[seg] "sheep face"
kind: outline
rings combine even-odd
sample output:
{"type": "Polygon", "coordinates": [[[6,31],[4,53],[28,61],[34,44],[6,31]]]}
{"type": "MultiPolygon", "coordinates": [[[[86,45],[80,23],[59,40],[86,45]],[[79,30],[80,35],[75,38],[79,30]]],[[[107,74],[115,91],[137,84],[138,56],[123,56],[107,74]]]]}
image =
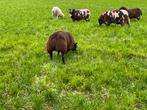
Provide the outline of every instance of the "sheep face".
{"type": "Polygon", "coordinates": [[[100,16],[98,20],[100,27],[104,22],[104,18],[103,20],[104,16],[100,16]]]}
{"type": "Polygon", "coordinates": [[[77,48],[77,43],[73,43],[73,48],[70,50],[75,51],[77,48]]]}
{"type": "Polygon", "coordinates": [[[109,25],[110,24],[110,20],[111,20],[110,16],[109,16],[106,14],[102,15],[101,15],[98,20],[100,27],[104,22],[104,24],[109,25]]]}
{"type": "Polygon", "coordinates": [[[72,19],[74,19],[74,17],[76,10],[74,9],[69,9],[69,14],[72,19]]]}

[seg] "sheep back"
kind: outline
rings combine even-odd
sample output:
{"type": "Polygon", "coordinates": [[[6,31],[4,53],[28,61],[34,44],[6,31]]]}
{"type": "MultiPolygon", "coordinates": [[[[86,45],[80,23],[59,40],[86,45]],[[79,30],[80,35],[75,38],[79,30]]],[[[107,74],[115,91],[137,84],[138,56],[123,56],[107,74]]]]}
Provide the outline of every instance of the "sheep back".
{"type": "Polygon", "coordinates": [[[72,36],[69,32],[58,31],[54,33],[49,37],[49,38],[47,42],[47,51],[50,52],[54,50],[58,51],[62,53],[67,53],[67,51],[72,50],[74,46],[74,40],[72,36]]]}

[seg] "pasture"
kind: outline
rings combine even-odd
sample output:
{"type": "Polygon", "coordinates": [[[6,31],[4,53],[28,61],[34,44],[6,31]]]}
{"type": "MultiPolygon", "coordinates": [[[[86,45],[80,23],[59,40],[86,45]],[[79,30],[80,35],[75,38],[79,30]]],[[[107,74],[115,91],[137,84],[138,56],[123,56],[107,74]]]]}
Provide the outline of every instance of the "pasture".
{"type": "Polygon", "coordinates": [[[147,108],[147,1],[143,0],[64,0],[0,0],[0,110],[146,110],[147,108]],[[54,52],[52,62],[49,58],[45,46],[49,35],[58,30],[68,31],[72,33],[78,45],[77,51],[68,53],[65,55],[66,65],[62,65],[61,56],[57,56],[56,52],[54,52]],[[113,24],[108,27],[104,25],[99,28],[97,20],[101,13],[107,10],[120,8],[122,6],[127,6],[131,8],[136,7],[142,8],[143,16],[140,21],[135,20],[131,20],[131,25],[129,28],[127,25],[123,26],[113,24]],[[81,21],[79,22],[73,22],[69,16],[68,11],[69,8],[88,8],[91,12],[91,18],[90,22],[81,21]],[[65,15],[65,18],[56,20],[51,16],[51,10],[54,5],[60,7],[65,15]]]}

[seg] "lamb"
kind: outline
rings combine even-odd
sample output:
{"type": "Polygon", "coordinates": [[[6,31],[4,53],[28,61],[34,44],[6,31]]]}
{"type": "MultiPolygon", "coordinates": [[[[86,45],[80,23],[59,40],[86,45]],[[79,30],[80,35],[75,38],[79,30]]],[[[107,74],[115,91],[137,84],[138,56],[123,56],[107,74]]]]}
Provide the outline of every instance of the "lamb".
{"type": "Polygon", "coordinates": [[[131,19],[136,18],[134,19],[140,20],[141,15],[142,17],[142,12],[140,8],[134,8],[130,9],[126,7],[121,7],[120,10],[122,9],[127,11],[129,14],[129,18],[131,19]]]}
{"type": "Polygon", "coordinates": [[[64,15],[60,8],[58,7],[53,7],[52,10],[52,16],[59,18],[63,18],[64,16],[64,15]]]}
{"type": "Polygon", "coordinates": [[[62,57],[62,62],[65,64],[64,56],[68,51],[72,50],[72,51],[76,50],[77,46],[77,43],[75,43],[74,39],[71,34],[70,32],[59,31],[55,32],[48,38],[47,45],[47,51],[50,55],[50,59],[52,60],[52,53],[54,50],[58,52],[58,56],[61,51],[62,57]]]}
{"type": "Polygon", "coordinates": [[[75,21],[85,20],[88,21],[90,20],[90,14],[91,16],[90,11],[89,9],[69,9],[69,13],[72,20],[75,21]]]}

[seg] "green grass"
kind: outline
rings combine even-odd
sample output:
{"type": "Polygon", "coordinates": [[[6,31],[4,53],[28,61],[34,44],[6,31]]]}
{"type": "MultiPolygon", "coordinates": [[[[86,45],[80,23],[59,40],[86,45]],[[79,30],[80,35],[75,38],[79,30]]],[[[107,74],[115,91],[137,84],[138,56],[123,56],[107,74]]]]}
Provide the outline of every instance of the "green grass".
{"type": "Polygon", "coordinates": [[[32,110],[30,109],[39,110],[86,110],[147,110],[147,18],[147,1],[143,0],[106,0],[104,1],[98,0],[46,0],[0,0],[0,110],[32,110]],[[48,36],[58,30],[63,30],[71,32],[78,43],[78,48],[76,52],[69,52],[65,57],[66,65],[62,65],[61,56],[57,57],[56,52],[54,52],[53,61],[49,60],[48,55],[45,49],[46,43],[48,36]],[[141,21],[131,20],[131,27],[125,26],[122,27],[118,25],[105,26],[99,27],[97,21],[99,15],[106,10],[118,8],[122,6],[135,7],[140,7],[144,13],[141,21]],[[90,22],[81,21],[79,22],[74,22],[69,18],[68,9],[70,8],[90,8],[92,15],[90,22]],[[53,6],[59,6],[63,11],[65,15],[65,19],[53,20],[51,14],[51,10],[53,6]]]}

